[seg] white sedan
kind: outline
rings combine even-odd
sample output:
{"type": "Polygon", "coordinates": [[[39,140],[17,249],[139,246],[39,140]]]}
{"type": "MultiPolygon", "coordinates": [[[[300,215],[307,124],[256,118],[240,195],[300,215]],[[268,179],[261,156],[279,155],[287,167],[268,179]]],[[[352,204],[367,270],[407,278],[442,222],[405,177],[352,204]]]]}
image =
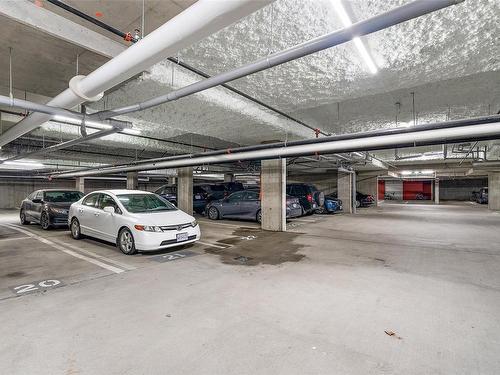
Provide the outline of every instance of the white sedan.
{"type": "Polygon", "coordinates": [[[195,219],[156,194],[137,190],[108,190],[92,192],[70,206],[68,221],[73,239],[79,239],[84,235],[115,243],[123,253],[130,255],[140,251],[157,250],[194,242],[200,239],[200,228],[195,219]]]}

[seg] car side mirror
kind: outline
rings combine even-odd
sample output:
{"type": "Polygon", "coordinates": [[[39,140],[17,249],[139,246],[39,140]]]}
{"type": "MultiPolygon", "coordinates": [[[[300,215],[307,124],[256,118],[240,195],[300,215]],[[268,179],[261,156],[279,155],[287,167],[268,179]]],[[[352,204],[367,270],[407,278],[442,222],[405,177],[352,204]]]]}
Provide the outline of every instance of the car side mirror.
{"type": "Polygon", "coordinates": [[[104,211],[108,213],[114,214],[115,212],[115,208],[111,206],[107,206],[103,208],[104,211]]]}
{"type": "Polygon", "coordinates": [[[31,201],[34,203],[43,203],[42,199],[41,199],[36,198],[31,201]]]}

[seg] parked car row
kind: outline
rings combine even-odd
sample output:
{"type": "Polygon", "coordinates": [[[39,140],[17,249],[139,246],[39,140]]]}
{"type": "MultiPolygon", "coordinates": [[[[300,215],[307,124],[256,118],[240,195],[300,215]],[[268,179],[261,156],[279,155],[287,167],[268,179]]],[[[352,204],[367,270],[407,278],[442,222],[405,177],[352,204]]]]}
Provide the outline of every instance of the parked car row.
{"type": "MultiPolygon", "coordinates": [[[[210,201],[221,199],[228,196],[234,192],[244,190],[243,184],[239,182],[223,182],[225,183],[193,185],[193,210],[197,213],[201,214],[204,213],[206,206],[210,201]]],[[[175,205],[177,205],[177,185],[163,185],[154,192],[175,205]]]]}
{"type": "MultiPolygon", "coordinates": [[[[144,251],[161,249],[200,240],[200,229],[194,217],[177,209],[177,189],[173,186],[164,185],[153,193],[136,190],[112,190],[96,191],[86,195],[76,190],[59,190],[53,189],[37,190],[24,199],[20,208],[20,221],[24,226],[33,222],[38,223],[46,230],[56,226],[69,226],[73,239],[79,239],[88,236],[115,243],[124,254],[133,254],[139,250],[144,251]]],[[[260,223],[262,219],[261,206],[261,192],[257,186],[245,190],[241,183],[232,182],[228,183],[200,185],[193,187],[193,204],[195,212],[203,212],[212,220],[225,218],[246,219],[254,220],[260,223]]],[[[286,185],[286,215],[287,219],[315,213],[334,213],[342,210],[342,201],[332,194],[326,196],[313,185],[295,183],[286,185]]],[[[373,203],[373,197],[358,193],[359,205],[364,206],[373,203]]]]}
{"type": "Polygon", "coordinates": [[[20,220],[22,224],[26,225],[33,221],[40,223],[43,229],[48,229],[53,226],[64,225],[69,225],[71,236],[75,239],[79,239],[83,236],[88,236],[114,243],[126,255],[134,254],[139,250],[143,251],[163,249],[182,244],[192,243],[200,239],[201,234],[199,226],[194,217],[178,209],[172,203],[156,194],[137,190],[114,190],[98,191],[85,195],[79,191],[69,190],[38,190],[31,194],[22,202],[20,210],[20,220]]]}

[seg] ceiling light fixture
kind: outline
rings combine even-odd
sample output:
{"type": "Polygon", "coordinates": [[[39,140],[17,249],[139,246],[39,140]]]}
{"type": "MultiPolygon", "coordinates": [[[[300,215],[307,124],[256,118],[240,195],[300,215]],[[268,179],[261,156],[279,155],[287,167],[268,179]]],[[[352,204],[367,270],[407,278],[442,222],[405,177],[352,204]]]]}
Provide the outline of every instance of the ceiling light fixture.
{"type": "Polygon", "coordinates": [[[8,165],[19,166],[30,168],[40,168],[45,167],[45,165],[41,163],[32,161],[24,161],[26,162],[18,161],[4,161],[2,164],[8,165]]]}
{"type": "MultiPolygon", "coordinates": [[[[81,125],[82,121],[79,119],[67,116],[59,115],[54,115],[51,121],[58,122],[67,123],[77,125],[81,125]]],[[[113,128],[113,126],[108,124],[105,124],[101,122],[97,122],[90,120],[85,119],[85,123],[86,125],[100,129],[109,129],[113,128]]]]}
{"type": "Polygon", "coordinates": [[[141,130],[136,128],[127,128],[120,131],[123,133],[133,135],[139,135],[141,134],[141,130]]]}
{"type": "MultiPolygon", "coordinates": [[[[359,53],[365,62],[369,70],[373,74],[377,74],[378,70],[377,66],[368,52],[365,46],[359,37],[354,37],[353,41],[359,53]]],[[[333,6],[337,14],[345,27],[349,27],[353,24],[347,13],[342,3],[342,0],[331,0],[333,6]]]]}

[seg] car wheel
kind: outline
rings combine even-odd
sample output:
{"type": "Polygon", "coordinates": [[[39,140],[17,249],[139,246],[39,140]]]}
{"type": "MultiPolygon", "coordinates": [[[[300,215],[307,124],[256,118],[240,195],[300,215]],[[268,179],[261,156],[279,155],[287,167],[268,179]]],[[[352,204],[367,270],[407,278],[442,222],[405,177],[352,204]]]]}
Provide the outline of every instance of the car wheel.
{"type": "Polygon", "coordinates": [[[136,253],[135,242],[132,234],[129,229],[125,228],[119,232],[118,241],[118,246],[121,251],[125,254],[127,255],[131,255],[136,253]]]}
{"type": "Polygon", "coordinates": [[[256,215],[256,219],[259,224],[262,222],[262,214],[261,210],[258,210],[256,215]]]}
{"type": "Polygon", "coordinates": [[[325,212],[325,208],[323,207],[318,207],[320,208],[316,209],[315,213],[320,214],[324,214],[325,212]]]}
{"type": "Polygon", "coordinates": [[[219,218],[219,212],[217,208],[215,207],[210,207],[208,211],[208,215],[209,219],[214,220],[220,219],[219,218]]]}
{"type": "Polygon", "coordinates": [[[40,224],[43,230],[49,230],[51,225],[50,224],[50,220],[48,215],[46,212],[42,212],[40,220],[40,224]]]}
{"type": "Polygon", "coordinates": [[[361,204],[359,200],[356,200],[356,208],[358,208],[362,205],[361,204]]]}
{"type": "Polygon", "coordinates": [[[30,224],[30,220],[29,222],[26,218],[26,215],[24,210],[23,208],[20,212],[20,221],[22,225],[26,225],[30,224]]]}
{"type": "Polygon", "coordinates": [[[78,240],[82,238],[81,230],[79,222],[76,218],[73,218],[71,222],[70,229],[72,238],[76,240],[78,240]]]}

